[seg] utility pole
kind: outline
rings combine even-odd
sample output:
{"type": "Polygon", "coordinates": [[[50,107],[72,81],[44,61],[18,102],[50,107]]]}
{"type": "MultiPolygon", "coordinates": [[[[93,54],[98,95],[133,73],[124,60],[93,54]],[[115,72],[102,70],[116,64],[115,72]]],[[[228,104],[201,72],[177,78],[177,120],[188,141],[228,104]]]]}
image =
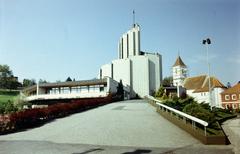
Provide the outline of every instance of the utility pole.
{"type": "Polygon", "coordinates": [[[210,69],[209,54],[209,44],[211,44],[211,40],[208,38],[202,41],[204,42],[202,42],[205,46],[206,44],[207,58],[208,72],[208,82],[209,96],[209,104],[211,108],[212,111],[213,103],[212,105],[211,92],[211,84],[210,69]]]}

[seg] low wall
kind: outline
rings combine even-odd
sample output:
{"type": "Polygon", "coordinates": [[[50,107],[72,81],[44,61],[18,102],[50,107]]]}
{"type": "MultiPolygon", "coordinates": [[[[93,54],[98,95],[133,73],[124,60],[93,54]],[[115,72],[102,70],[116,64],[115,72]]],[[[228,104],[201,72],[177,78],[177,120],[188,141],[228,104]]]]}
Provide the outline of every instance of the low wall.
{"type": "Polygon", "coordinates": [[[153,106],[157,108],[157,112],[162,116],[171,122],[187,132],[200,141],[204,144],[211,145],[211,144],[216,145],[225,145],[229,143],[227,138],[223,132],[223,135],[211,135],[207,134],[205,137],[204,130],[201,129],[197,127],[193,128],[192,124],[187,122],[184,120],[180,118],[175,115],[174,115],[167,111],[161,110],[155,102],[150,100],[149,103],[153,105],[153,106]]]}

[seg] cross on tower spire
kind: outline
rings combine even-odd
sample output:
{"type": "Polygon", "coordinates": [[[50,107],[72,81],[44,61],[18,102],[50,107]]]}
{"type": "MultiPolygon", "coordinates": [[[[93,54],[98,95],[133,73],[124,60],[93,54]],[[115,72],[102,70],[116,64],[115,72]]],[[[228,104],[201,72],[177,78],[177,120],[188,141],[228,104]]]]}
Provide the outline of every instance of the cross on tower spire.
{"type": "Polygon", "coordinates": [[[135,10],[133,10],[133,27],[135,27],[135,10]]]}

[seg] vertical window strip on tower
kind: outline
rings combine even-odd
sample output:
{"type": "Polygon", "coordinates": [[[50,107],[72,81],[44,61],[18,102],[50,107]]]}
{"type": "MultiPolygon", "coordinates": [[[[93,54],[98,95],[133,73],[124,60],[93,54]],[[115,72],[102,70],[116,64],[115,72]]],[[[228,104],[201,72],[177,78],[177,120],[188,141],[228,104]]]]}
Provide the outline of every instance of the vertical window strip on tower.
{"type": "Polygon", "coordinates": [[[127,33],[127,59],[129,56],[129,35],[127,33]]]}
{"type": "Polygon", "coordinates": [[[122,36],[121,43],[122,47],[121,54],[123,60],[123,38],[122,36]]]}
{"type": "Polygon", "coordinates": [[[133,49],[134,53],[133,53],[135,57],[136,53],[136,51],[135,47],[136,49],[135,44],[135,32],[133,32],[133,49]]]}
{"type": "Polygon", "coordinates": [[[138,53],[140,50],[140,31],[138,31],[138,53]]]}

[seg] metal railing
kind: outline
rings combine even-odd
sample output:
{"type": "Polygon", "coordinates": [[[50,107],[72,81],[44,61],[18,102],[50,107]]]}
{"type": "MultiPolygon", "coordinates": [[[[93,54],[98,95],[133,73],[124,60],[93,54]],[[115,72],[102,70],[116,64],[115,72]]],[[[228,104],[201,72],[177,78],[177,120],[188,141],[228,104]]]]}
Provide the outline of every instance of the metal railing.
{"type": "Polygon", "coordinates": [[[153,101],[154,101],[158,108],[158,109],[163,110],[169,111],[172,114],[173,113],[179,116],[182,116],[185,121],[187,120],[191,121],[192,125],[192,128],[195,129],[196,129],[196,127],[195,123],[197,123],[203,126],[204,128],[204,133],[205,137],[207,134],[207,130],[208,122],[205,121],[195,117],[187,114],[185,113],[170,107],[165,105],[161,103],[161,101],[156,99],[153,97],[148,95],[148,96],[145,97],[153,101]]]}

